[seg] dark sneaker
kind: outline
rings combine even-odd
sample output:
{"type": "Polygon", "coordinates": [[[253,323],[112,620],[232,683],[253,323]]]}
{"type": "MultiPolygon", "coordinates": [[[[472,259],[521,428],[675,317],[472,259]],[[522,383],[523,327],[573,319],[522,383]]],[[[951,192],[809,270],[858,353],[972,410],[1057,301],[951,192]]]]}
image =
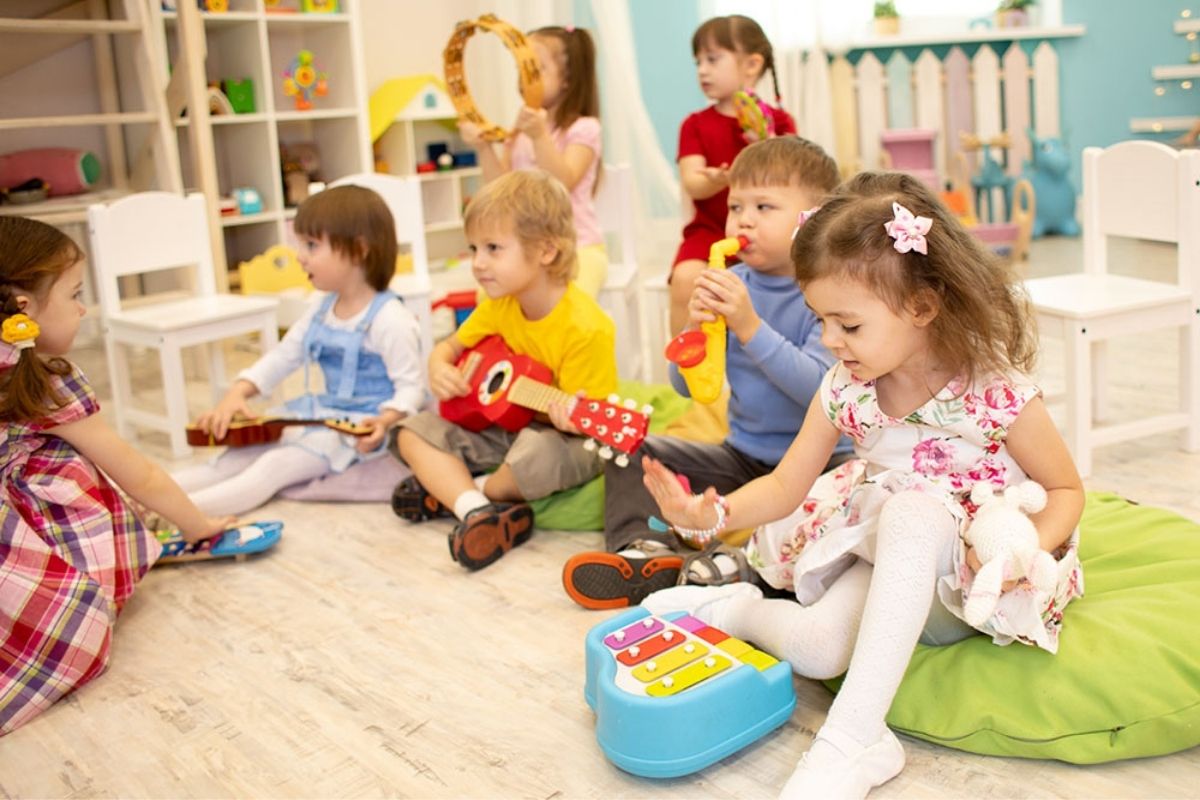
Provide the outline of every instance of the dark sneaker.
{"type": "Polygon", "coordinates": [[[580,553],[570,557],[563,567],[562,579],[564,588],[570,598],[583,607],[596,610],[619,608],[636,605],[653,592],[676,585],[684,559],[666,544],[649,540],[640,540],[631,544],[629,549],[644,552],[642,557],[600,551],[580,553]]]}
{"type": "Polygon", "coordinates": [[[511,504],[490,504],[470,512],[465,519],[457,525],[449,536],[449,547],[452,558],[469,569],[477,570],[487,566],[499,559],[509,550],[527,541],[533,533],[534,512],[527,503],[511,504]]]}
{"type": "Polygon", "coordinates": [[[436,518],[453,517],[452,512],[435,497],[429,494],[416,478],[412,476],[398,483],[394,489],[391,500],[392,508],[396,515],[410,522],[421,522],[436,518]]]}

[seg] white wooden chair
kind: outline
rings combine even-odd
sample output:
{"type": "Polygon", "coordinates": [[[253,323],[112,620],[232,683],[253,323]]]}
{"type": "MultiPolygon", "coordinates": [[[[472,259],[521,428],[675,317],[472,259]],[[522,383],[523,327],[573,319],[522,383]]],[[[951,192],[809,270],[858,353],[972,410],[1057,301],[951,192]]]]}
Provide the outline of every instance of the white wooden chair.
{"type": "Polygon", "coordinates": [[[634,220],[634,193],[632,169],[627,164],[611,165],[605,164],[601,176],[601,184],[593,200],[598,220],[605,237],[609,261],[606,281],[596,299],[614,321],[617,333],[617,356],[619,373],[625,378],[647,381],[649,360],[645,348],[641,294],[639,290],[639,269],[636,258],[636,230],[634,220]]]}
{"type": "Polygon", "coordinates": [[[1200,285],[1200,150],[1178,151],[1155,141],[1127,141],[1105,148],[1089,147],[1083,152],[1083,273],[1026,280],[1041,332],[1063,337],[1066,363],[1066,439],[1082,476],[1091,473],[1093,448],[1182,428],[1184,449],[1192,453],[1200,448],[1200,285]],[[1179,329],[1179,370],[1180,392],[1178,410],[1152,417],[1099,426],[1096,421],[1104,415],[1104,339],[1169,327],[1179,329]],[[1168,283],[1108,273],[1107,239],[1110,235],[1176,243],[1178,248],[1175,282],[1168,283]]]}
{"type": "Polygon", "coordinates": [[[395,276],[389,287],[400,296],[419,321],[422,343],[422,352],[428,356],[432,348],[432,286],[429,275],[420,180],[414,176],[400,176],[376,173],[359,173],[336,179],[330,186],[356,185],[373,190],[383,198],[393,216],[398,242],[411,248],[412,272],[395,276]]]}
{"type": "MultiPolygon", "coordinates": [[[[195,193],[186,197],[166,192],[147,192],[127,196],[108,205],[92,205],[87,212],[93,273],[96,277],[117,430],[123,436],[130,436],[132,424],[163,431],[169,435],[172,454],[178,458],[189,454],[185,432],[188,419],[182,351],[186,347],[219,343],[226,338],[258,332],[264,351],[278,342],[277,301],[273,298],[217,294],[204,195],[195,193]],[[123,344],[159,350],[165,400],[165,414],[134,408],[131,375],[123,344]],[[123,304],[120,291],[121,279],[179,267],[191,267],[193,286],[184,298],[171,291],[171,299],[155,302],[152,294],[123,304]]],[[[226,378],[221,347],[207,347],[214,401],[219,400],[226,378]]]]}

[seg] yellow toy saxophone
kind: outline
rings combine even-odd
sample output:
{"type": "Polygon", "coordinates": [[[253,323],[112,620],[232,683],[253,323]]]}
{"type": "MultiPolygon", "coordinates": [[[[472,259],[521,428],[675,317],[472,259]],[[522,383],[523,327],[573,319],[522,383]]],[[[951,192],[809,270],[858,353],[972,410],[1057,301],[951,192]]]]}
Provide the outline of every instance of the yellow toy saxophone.
{"type": "MultiPolygon", "coordinates": [[[[719,316],[714,320],[702,323],[700,329],[682,332],[667,345],[666,357],[678,365],[693,399],[706,404],[714,403],[719,397],[724,383],[727,327],[723,316],[719,316]]],[[[745,237],[724,238],[716,242],[710,248],[708,268],[724,269],[727,257],[733,255],[749,242],[745,237]]]]}

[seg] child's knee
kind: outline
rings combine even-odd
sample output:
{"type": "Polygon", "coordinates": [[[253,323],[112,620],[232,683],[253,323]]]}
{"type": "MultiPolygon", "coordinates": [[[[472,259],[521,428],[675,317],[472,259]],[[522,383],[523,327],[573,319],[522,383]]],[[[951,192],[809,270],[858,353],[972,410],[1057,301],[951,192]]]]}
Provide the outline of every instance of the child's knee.
{"type": "Polygon", "coordinates": [[[884,502],[880,512],[878,535],[881,541],[893,537],[912,538],[916,536],[926,535],[935,540],[953,536],[957,529],[954,518],[940,500],[928,494],[917,491],[905,491],[892,496],[884,502]]]}

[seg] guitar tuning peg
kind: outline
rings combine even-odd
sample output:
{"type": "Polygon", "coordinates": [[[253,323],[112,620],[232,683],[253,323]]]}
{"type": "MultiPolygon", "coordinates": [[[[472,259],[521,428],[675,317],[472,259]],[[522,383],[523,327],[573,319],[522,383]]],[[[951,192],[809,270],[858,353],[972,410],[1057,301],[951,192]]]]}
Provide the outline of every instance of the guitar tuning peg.
{"type": "Polygon", "coordinates": [[[617,394],[613,393],[607,396],[607,401],[611,404],[616,404],[620,402],[620,398],[617,394]]]}
{"type": "Polygon", "coordinates": [[[583,445],[584,449],[590,452],[597,450],[597,444],[595,440],[591,439],[586,439],[583,445]]]}
{"type": "Polygon", "coordinates": [[[642,406],[641,413],[648,416],[655,410],[652,404],[646,404],[642,406]]]}
{"type": "Polygon", "coordinates": [[[631,398],[626,398],[622,404],[624,408],[632,410],[632,409],[636,408],[637,403],[635,399],[631,398]]]}
{"type": "Polygon", "coordinates": [[[600,457],[606,460],[612,459],[613,455],[613,450],[609,446],[605,445],[599,451],[600,457]]]}
{"type": "Polygon", "coordinates": [[[628,455],[624,453],[620,453],[616,458],[614,462],[617,466],[622,468],[627,467],[629,463],[629,459],[628,455]]]}

